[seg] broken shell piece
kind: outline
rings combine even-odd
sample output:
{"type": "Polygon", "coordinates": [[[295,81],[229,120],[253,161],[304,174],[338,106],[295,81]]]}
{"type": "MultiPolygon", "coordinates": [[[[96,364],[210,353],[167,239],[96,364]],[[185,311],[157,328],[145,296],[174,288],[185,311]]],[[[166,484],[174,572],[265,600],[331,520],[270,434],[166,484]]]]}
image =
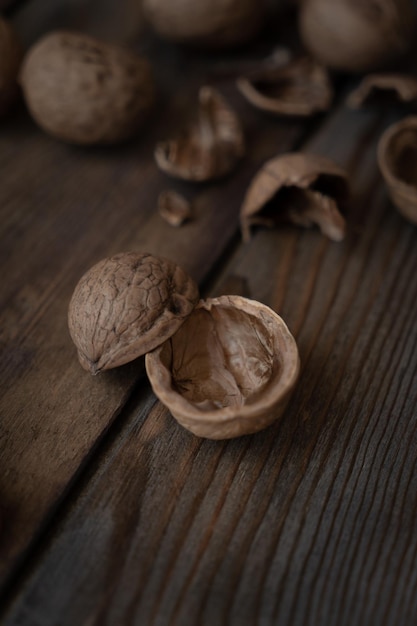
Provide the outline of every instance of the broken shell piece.
{"type": "Polygon", "coordinates": [[[199,96],[199,109],[197,123],[186,131],[183,136],[171,141],[163,142],[157,145],[155,152],[155,158],[158,166],[166,173],[172,176],[186,180],[199,181],[205,181],[221,177],[233,170],[239,160],[244,154],[244,139],[242,129],[237,116],[217,91],[211,87],[205,86],[200,89],[199,96]]]}
{"type": "Polygon", "coordinates": [[[190,219],[192,213],[191,204],[184,196],[172,190],[168,190],[160,193],[158,200],[158,211],[162,218],[172,226],[177,227],[181,226],[186,220],[190,219]]]}
{"type": "Polygon", "coordinates": [[[378,161],[381,172],[384,178],[392,201],[402,215],[411,222],[417,224],[417,116],[410,116],[391,126],[383,133],[378,145],[378,161]]]}
{"type": "Polygon", "coordinates": [[[347,104],[350,108],[357,109],[363,106],[382,99],[385,96],[389,96],[391,100],[394,98],[398,101],[405,103],[417,103],[417,78],[412,76],[392,73],[382,73],[380,74],[371,74],[365,77],[354,91],[349,96],[347,100],[347,104]]]}
{"type": "Polygon", "coordinates": [[[181,268],[171,261],[148,254],[129,252],[102,260],[85,273],[75,288],[69,305],[68,320],[70,334],[77,348],[80,362],[83,368],[94,374],[127,363],[151,350],[177,330],[193,309],[199,298],[197,285],[181,268]]]}
{"type": "Polygon", "coordinates": [[[318,112],[327,110],[331,104],[333,96],[333,92],[327,69],[308,57],[304,57],[274,68],[260,70],[258,74],[250,78],[241,77],[237,82],[237,87],[243,95],[252,105],[261,110],[280,115],[308,116],[318,112]]]}
{"type": "Polygon", "coordinates": [[[248,241],[250,237],[250,230],[253,225],[264,225],[270,228],[282,221],[290,221],[295,224],[307,227],[317,224],[322,232],[333,241],[341,241],[345,235],[345,220],[339,211],[338,206],[348,194],[347,176],[344,170],[325,157],[307,153],[288,153],[269,160],[254,177],[246,193],[240,212],[241,228],[244,241],[248,241]]]}
{"type": "Polygon", "coordinates": [[[147,353],[145,361],[147,373],[155,394],[168,408],[180,424],[198,436],[213,439],[225,439],[256,432],[266,427],[281,416],[293,391],[299,372],[299,358],[296,343],[282,319],[273,311],[261,303],[237,296],[223,296],[218,298],[201,301],[185,323],[171,338],[151,353],[147,353]]]}

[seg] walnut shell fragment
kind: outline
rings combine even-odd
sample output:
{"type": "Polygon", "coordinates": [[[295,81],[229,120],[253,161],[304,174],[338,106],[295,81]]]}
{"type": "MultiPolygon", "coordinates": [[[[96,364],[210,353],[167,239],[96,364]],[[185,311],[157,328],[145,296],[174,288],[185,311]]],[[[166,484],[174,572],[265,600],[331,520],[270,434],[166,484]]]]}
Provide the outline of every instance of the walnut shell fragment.
{"type": "Polygon", "coordinates": [[[240,212],[241,229],[244,241],[250,240],[250,228],[256,224],[271,227],[282,221],[288,221],[304,227],[309,227],[315,224],[319,226],[321,232],[334,241],[341,241],[345,235],[345,219],[339,211],[338,206],[348,194],[348,184],[346,172],[326,157],[301,152],[284,154],[267,161],[253,179],[246,193],[240,212]]]}
{"type": "Polygon", "coordinates": [[[318,112],[325,111],[330,107],[333,97],[333,91],[328,72],[322,65],[307,57],[292,60],[284,66],[268,69],[260,70],[258,75],[250,78],[242,77],[238,79],[237,86],[242,95],[254,106],[261,110],[279,115],[308,116],[318,112]]]}
{"type": "Polygon", "coordinates": [[[387,96],[400,102],[408,104],[413,104],[417,103],[417,78],[409,75],[405,75],[394,73],[375,73],[367,76],[361,81],[359,85],[349,96],[347,100],[347,105],[353,109],[357,109],[374,101],[376,102],[387,96]]]}
{"type": "Polygon", "coordinates": [[[20,79],[26,103],[32,116],[41,128],[58,139],[79,145],[110,144],[127,139],[135,133],[143,123],[154,101],[154,85],[150,65],[146,60],[119,46],[109,44],[84,34],[62,31],[55,31],[41,38],[27,53],[22,64],[20,79]]]}
{"type": "Polygon", "coordinates": [[[199,297],[197,285],[181,268],[171,261],[148,254],[128,252],[102,260],[87,271],[76,286],[69,305],[68,320],[70,334],[78,350],[79,359],[83,368],[94,374],[127,363],[153,349],[178,329],[197,303],[199,297]]]}
{"type": "Polygon", "coordinates": [[[155,160],[160,169],[170,176],[192,181],[206,181],[224,176],[234,169],[238,161],[244,154],[244,138],[242,128],[237,116],[217,91],[211,87],[205,86],[199,90],[199,106],[197,122],[189,128],[178,139],[159,143],[155,150],[155,160]]]}
{"type": "Polygon", "coordinates": [[[162,218],[172,226],[177,227],[181,226],[186,221],[190,219],[192,214],[192,209],[191,204],[185,197],[173,190],[167,190],[162,192],[161,192],[158,198],[158,211],[162,218]]]}
{"type": "Polygon", "coordinates": [[[391,200],[401,214],[412,223],[417,224],[417,116],[410,116],[390,126],[383,134],[380,139],[377,150],[379,167],[387,186],[391,200]]]}
{"type": "Polygon", "coordinates": [[[296,343],[282,319],[273,311],[261,303],[237,296],[223,296],[200,302],[188,319],[170,340],[146,355],[145,361],[147,373],[155,394],[168,408],[180,424],[198,436],[213,439],[226,439],[256,432],[266,427],[281,416],[289,400],[299,374],[299,358],[296,343]]]}
{"type": "Polygon", "coordinates": [[[18,90],[17,77],[22,55],[21,47],[16,34],[10,23],[4,19],[0,17],[0,116],[7,112],[18,94],[18,90]]]}

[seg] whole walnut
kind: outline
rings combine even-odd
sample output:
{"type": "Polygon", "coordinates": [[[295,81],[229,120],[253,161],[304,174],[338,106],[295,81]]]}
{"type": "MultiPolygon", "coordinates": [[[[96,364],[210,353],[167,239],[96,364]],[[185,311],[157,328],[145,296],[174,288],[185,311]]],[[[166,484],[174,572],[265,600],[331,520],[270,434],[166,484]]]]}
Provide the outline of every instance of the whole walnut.
{"type": "Polygon", "coordinates": [[[349,72],[364,72],[378,69],[398,57],[406,51],[411,41],[415,19],[410,0],[304,0],[299,10],[299,28],[301,38],[306,48],[315,58],[328,67],[349,72]]]}
{"type": "Polygon", "coordinates": [[[62,140],[77,144],[104,144],[118,142],[131,136],[143,122],[154,100],[154,85],[150,67],[147,61],[124,49],[82,34],[60,31],[47,34],[29,50],[23,62],[20,79],[28,109],[36,121],[45,131],[62,140]]]}
{"type": "Polygon", "coordinates": [[[10,107],[18,93],[17,76],[21,59],[21,48],[16,34],[10,23],[0,17],[0,114],[4,114],[10,107]]]}
{"type": "Polygon", "coordinates": [[[216,48],[229,47],[249,41],[257,34],[261,26],[264,13],[263,0],[144,0],[143,5],[144,15],[158,35],[165,39],[176,42],[216,48]]]}

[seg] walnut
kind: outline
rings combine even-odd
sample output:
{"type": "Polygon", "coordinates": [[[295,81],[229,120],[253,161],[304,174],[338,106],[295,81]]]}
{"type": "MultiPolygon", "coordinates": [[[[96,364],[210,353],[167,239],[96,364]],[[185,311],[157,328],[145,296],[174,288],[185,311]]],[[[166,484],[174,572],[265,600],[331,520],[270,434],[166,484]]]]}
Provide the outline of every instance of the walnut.
{"type": "Polygon", "coordinates": [[[412,223],[417,224],[417,116],[410,116],[390,126],[381,136],[378,146],[378,161],[380,169],[385,181],[392,201],[400,213],[412,223]]]}
{"type": "Polygon", "coordinates": [[[155,159],[161,170],[174,177],[192,181],[206,181],[224,176],[234,169],[238,161],[244,155],[244,138],[240,123],[236,115],[230,108],[220,94],[213,88],[206,86],[199,90],[199,106],[197,122],[185,131],[178,139],[159,143],[155,150],[155,159]]]}
{"type": "Polygon", "coordinates": [[[146,371],[155,394],[168,408],[180,424],[198,436],[214,439],[225,439],[259,431],[281,416],[294,389],[299,373],[299,357],[296,343],[282,319],[267,306],[240,296],[228,296],[198,301],[198,290],[191,278],[172,262],[149,254],[125,253],[102,261],[87,272],[76,287],[69,306],[69,327],[71,336],[77,348],[81,365],[94,374],[100,371],[121,365],[145,353],[146,371]]]}
{"type": "Polygon", "coordinates": [[[120,47],[108,44],[86,35],[61,31],[47,34],[29,50],[23,62],[20,78],[26,103],[33,117],[45,131],[62,140],[77,144],[102,144],[113,143],[129,138],[143,122],[153,102],[154,90],[150,67],[147,61],[120,47]]]}
{"type": "Polygon", "coordinates": [[[168,408],[180,424],[198,436],[213,439],[226,439],[259,431],[278,419],[285,409],[298,377],[299,369],[299,359],[296,343],[282,319],[270,309],[261,303],[236,296],[222,296],[217,298],[201,301],[182,327],[167,341],[152,352],[147,354],[145,360],[147,373],[155,393],[168,408]]]}
{"type": "Polygon", "coordinates": [[[198,288],[191,278],[173,262],[147,254],[131,252],[117,255],[99,262],[88,271],[77,284],[69,305],[68,322],[71,336],[77,348],[81,365],[94,374],[126,363],[148,352],[178,329],[199,299],[198,288]]]}
{"type": "Polygon", "coordinates": [[[357,88],[348,95],[347,104],[350,108],[356,109],[373,102],[383,101],[385,99],[395,100],[407,104],[417,104],[417,79],[413,76],[394,73],[375,73],[364,77],[357,88]]]}
{"type": "Polygon", "coordinates": [[[143,5],[144,15],[160,37],[175,42],[211,48],[225,48],[241,44],[253,38],[259,31],[262,23],[264,12],[264,0],[198,0],[144,0],[143,5]]]}
{"type": "Polygon", "coordinates": [[[183,196],[177,192],[172,190],[167,190],[162,192],[161,192],[158,198],[158,211],[162,218],[172,226],[177,227],[182,225],[186,221],[190,219],[192,212],[191,203],[183,196]]]}
{"type": "Polygon", "coordinates": [[[252,181],[246,193],[240,212],[241,228],[244,241],[249,241],[251,227],[256,224],[272,227],[277,223],[288,221],[307,228],[317,223],[323,233],[334,241],[343,240],[345,233],[345,220],[339,211],[338,206],[345,198],[348,192],[347,175],[340,167],[325,157],[307,153],[288,153],[272,159],[265,163],[252,181]]]}
{"type": "Polygon", "coordinates": [[[21,60],[22,54],[21,47],[16,34],[10,23],[4,19],[0,17],[0,116],[8,111],[18,94],[17,76],[21,60]]]}
{"type": "Polygon", "coordinates": [[[330,68],[352,72],[364,72],[378,69],[405,53],[411,42],[414,28],[415,18],[410,0],[303,0],[299,10],[299,26],[301,38],[307,50],[319,61],[330,68]]]}
{"type": "Polygon", "coordinates": [[[333,96],[333,91],[328,73],[324,67],[308,57],[293,60],[284,65],[268,68],[260,68],[258,74],[252,72],[251,77],[242,77],[237,80],[237,88],[252,105],[264,111],[279,115],[308,116],[318,112],[327,110],[330,106],[333,96]]]}

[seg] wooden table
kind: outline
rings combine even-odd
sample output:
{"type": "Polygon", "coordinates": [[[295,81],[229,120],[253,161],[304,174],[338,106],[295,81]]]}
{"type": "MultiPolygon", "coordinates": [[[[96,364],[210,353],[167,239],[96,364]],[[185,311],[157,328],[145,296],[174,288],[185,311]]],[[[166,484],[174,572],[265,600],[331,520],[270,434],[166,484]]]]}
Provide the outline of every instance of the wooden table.
{"type": "Polygon", "coordinates": [[[177,49],[148,35],[132,40],[133,23],[116,23],[93,1],[83,3],[20,3],[12,17],[26,45],[50,28],[68,26],[107,36],[110,25],[153,61],[159,86],[159,103],[141,136],[122,146],[107,149],[69,147],[44,134],[29,117],[23,104],[0,125],[1,282],[0,567],[2,623],[8,626],[131,626],[409,625],[417,623],[417,385],[417,252],[415,227],[400,216],[390,202],[376,164],[376,146],[382,131],[404,111],[348,110],[343,100],[356,79],[338,79],[335,103],[330,113],[305,121],[274,118],[254,110],[235,90],[234,75],[248,61],[271,51],[271,40],[286,41],[290,36],[286,16],[271,22],[264,40],[241,52],[213,56],[177,49]],[[153,395],[141,360],[93,378],[80,368],[67,328],[66,314],[70,296],[81,275],[99,259],[126,250],[148,251],[177,261],[198,281],[202,294],[246,293],[280,313],[297,339],[302,366],[299,384],[283,419],[256,435],[218,442],[200,439],[181,428],[153,395]],[[295,148],[326,155],[348,170],[352,184],[346,240],[334,244],[317,231],[288,226],[273,230],[257,229],[250,243],[241,243],[238,221],[240,205],[251,178],[267,158],[295,148]],[[234,174],[221,182],[201,185],[173,182],[157,170],[152,154],[156,141],[175,135],[194,109],[198,86],[209,83],[216,86],[241,116],[247,138],[248,154],[234,174]],[[186,194],[195,204],[195,218],[177,230],[171,227],[155,211],[158,192],[171,188],[186,194]]]}

